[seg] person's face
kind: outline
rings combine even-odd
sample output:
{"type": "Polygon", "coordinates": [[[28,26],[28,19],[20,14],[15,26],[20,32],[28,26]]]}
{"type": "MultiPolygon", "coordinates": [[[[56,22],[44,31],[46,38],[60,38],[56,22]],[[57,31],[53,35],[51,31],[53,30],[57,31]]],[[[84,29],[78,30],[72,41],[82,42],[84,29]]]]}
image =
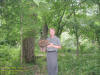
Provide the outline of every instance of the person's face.
{"type": "Polygon", "coordinates": [[[55,35],[55,30],[51,29],[50,30],[50,35],[53,36],[55,35]]]}

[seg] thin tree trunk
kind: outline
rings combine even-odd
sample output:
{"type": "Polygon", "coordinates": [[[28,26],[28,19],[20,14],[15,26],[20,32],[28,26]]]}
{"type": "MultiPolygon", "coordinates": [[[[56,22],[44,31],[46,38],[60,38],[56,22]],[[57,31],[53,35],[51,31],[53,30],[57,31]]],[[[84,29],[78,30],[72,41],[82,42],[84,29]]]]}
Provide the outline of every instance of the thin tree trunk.
{"type": "MultiPolygon", "coordinates": [[[[57,36],[60,37],[60,32],[61,24],[63,17],[65,13],[65,9],[64,8],[63,14],[62,14],[58,23],[58,25],[56,33],[57,36]]],[[[65,6],[66,8],[66,5],[65,6]]]]}
{"type": "Polygon", "coordinates": [[[78,57],[79,54],[79,38],[78,33],[78,29],[76,27],[76,36],[77,48],[76,53],[78,57]]]}
{"type": "MultiPolygon", "coordinates": [[[[98,15],[100,15],[100,0],[98,3],[98,15]]],[[[98,35],[97,39],[99,46],[100,49],[100,36],[98,34],[97,37],[98,35]]]]}
{"type": "Polygon", "coordinates": [[[42,29],[43,34],[42,38],[46,39],[48,34],[48,26],[46,21],[43,27],[43,31],[42,29]]]}
{"type": "MultiPolygon", "coordinates": [[[[79,39],[78,30],[78,26],[76,22],[75,24],[75,28],[74,26],[75,30],[76,42],[77,47],[76,52],[77,57],[79,54],[79,39]]],[[[77,22],[75,16],[76,18],[75,9],[74,11],[74,21],[77,22]]]]}
{"type": "Polygon", "coordinates": [[[20,20],[20,24],[21,28],[20,32],[21,40],[21,65],[23,62],[23,46],[22,48],[23,41],[22,43],[23,37],[23,32],[22,19],[22,15],[21,13],[20,20]]]}

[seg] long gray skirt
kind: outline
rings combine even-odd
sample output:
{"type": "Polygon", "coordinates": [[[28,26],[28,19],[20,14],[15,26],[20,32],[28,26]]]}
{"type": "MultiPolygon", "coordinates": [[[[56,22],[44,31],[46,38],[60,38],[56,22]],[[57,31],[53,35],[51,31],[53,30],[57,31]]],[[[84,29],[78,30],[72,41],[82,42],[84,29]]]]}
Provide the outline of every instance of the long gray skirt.
{"type": "Polygon", "coordinates": [[[48,52],[47,50],[47,65],[48,75],[57,75],[58,71],[58,67],[57,58],[57,52],[55,51],[48,52]]]}

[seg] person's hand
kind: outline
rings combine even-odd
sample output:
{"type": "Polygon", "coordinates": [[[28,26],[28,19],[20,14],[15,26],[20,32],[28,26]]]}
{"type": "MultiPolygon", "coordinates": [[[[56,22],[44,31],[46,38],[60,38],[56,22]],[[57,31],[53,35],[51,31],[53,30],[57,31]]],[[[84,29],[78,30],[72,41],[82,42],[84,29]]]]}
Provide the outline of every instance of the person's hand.
{"type": "Polygon", "coordinates": [[[51,43],[46,47],[53,47],[53,45],[55,44],[51,43]]]}

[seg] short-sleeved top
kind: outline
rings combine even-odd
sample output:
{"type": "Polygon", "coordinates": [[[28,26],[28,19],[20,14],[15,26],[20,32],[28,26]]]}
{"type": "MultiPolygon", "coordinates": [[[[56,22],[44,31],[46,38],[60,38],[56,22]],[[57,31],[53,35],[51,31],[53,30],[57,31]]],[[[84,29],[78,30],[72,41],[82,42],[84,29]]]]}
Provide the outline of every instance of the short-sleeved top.
{"type": "MultiPolygon", "coordinates": [[[[53,43],[55,45],[60,46],[61,44],[60,39],[55,35],[53,38],[49,37],[46,39],[50,42],[48,43],[53,43]]],[[[59,49],[52,47],[47,47],[47,51],[57,51],[59,49]]]]}

